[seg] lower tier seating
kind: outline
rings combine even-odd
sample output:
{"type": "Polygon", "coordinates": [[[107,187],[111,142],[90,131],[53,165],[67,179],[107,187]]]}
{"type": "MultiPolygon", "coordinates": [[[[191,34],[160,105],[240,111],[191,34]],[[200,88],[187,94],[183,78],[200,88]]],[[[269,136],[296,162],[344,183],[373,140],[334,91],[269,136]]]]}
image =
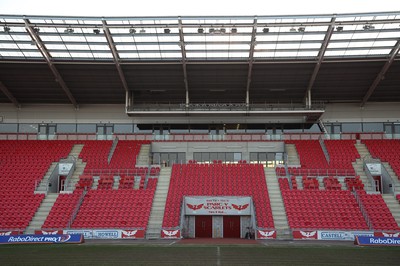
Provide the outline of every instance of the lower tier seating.
{"type": "Polygon", "coordinates": [[[74,211],[77,207],[80,199],[84,191],[85,190],[77,188],[73,193],[69,194],[60,194],[58,197],[51,210],[42,227],[42,229],[57,229],[66,228],[69,224],[72,217],[74,211]]]}
{"type": "Polygon", "coordinates": [[[4,193],[0,195],[0,229],[11,230],[24,230],[29,224],[36,211],[44,198],[45,194],[34,194],[27,192],[29,193],[4,193]]]}
{"type": "Polygon", "coordinates": [[[383,199],[381,194],[368,194],[363,190],[359,190],[361,191],[357,191],[359,197],[365,210],[367,213],[371,223],[371,227],[375,230],[400,230],[399,226],[397,224],[392,214],[383,199]]]}
{"type": "Polygon", "coordinates": [[[181,205],[184,196],[252,196],[255,207],[257,219],[257,226],[264,228],[273,228],[274,226],[263,166],[260,164],[197,164],[177,164],[173,165],[171,178],[163,222],[163,227],[175,227],[179,226],[181,205]]]}
{"type": "Polygon", "coordinates": [[[111,190],[105,189],[93,190],[89,190],[85,197],[83,202],[75,219],[72,224],[71,228],[142,228],[146,229],[148,223],[157,181],[156,177],[148,180],[147,188],[138,190],[130,189],[125,189],[111,190]]]}
{"type": "Polygon", "coordinates": [[[290,190],[288,180],[284,178],[279,181],[280,186],[290,228],[303,229],[329,229],[333,230],[337,229],[348,230],[367,230],[368,226],[363,216],[355,198],[349,190],[290,190]]]}

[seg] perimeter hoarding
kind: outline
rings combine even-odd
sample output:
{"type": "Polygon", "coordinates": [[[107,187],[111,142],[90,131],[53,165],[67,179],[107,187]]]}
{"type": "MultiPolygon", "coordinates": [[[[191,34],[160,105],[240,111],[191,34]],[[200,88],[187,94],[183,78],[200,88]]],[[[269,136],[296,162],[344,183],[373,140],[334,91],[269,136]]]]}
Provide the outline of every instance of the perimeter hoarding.
{"type": "Polygon", "coordinates": [[[400,246],[400,238],[396,237],[384,237],[364,236],[356,236],[355,240],[355,244],[357,245],[364,246],[400,246]]]}
{"type": "Polygon", "coordinates": [[[0,236],[0,244],[76,244],[83,243],[84,239],[83,235],[79,234],[65,234],[49,235],[45,235],[39,234],[41,235],[32,234],[34,235],[28,235],[6,236],[0,236]]]}
{"type": "Polygon", "coordinates": [[[374,236],[374,232],[372,231],[342,231],[322,230],[293,230],[293,239],[298,240],[331,240],[350,241],[354,241],[356,235],[357,236],[374,236]]]}
{"type": "Polygon", "coordinates": [[[67,230],[64,230],[64,233],[71,234],[80,234],[84,235],[85,239],[144,239],[145,235],[145,230],[143,229],[97,229],[93,230],[89,229],[71,229],[67,230]]]}

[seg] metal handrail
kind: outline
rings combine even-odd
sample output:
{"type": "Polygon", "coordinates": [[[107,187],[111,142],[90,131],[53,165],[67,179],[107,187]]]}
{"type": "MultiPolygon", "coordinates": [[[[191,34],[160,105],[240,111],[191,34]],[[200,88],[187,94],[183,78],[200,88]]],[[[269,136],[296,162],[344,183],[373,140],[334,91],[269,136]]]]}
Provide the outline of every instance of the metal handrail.
{"type": "Polygon", "coordinates": [[[353,193],[359,206],[364,218],[367,223],[369,229],[372,230],[372,223],[368,214],[367,211],[366,211],[361,199],[357,192],[357,190],[354,190],[353,193]]]}
{"type": "Polygon", "coordinates": [[[81,205],[82,205],[83,200],[87,193],[87,190],[84,190],[80,197],[79,196],[78,202],[74,210],[71,215],[67,225],[68,230],[70,228],[73,222],[77,215],[81,205]]]}

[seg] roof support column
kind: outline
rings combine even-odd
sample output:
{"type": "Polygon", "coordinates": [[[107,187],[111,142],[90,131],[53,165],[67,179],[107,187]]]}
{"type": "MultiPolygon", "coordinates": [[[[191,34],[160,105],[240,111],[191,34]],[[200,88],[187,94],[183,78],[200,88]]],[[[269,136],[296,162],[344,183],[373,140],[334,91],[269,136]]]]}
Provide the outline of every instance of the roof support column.
{"type": "Polygon", "coordinates": [[[331,20],[324,39],[318,54],[317,57],[317,64],[316,64],[308,85],[307,88],[305,96],[305,101],[307,108],[311,108],[312,103],[311,100],[311,91],[315,81],[321,65],[323,61],[326,50],[334,30],[336,17],[334,15],[331,20]]]}
{"type": "Polygon", "coordinates": [[[253,23],[253,27],[251,39],[249,54],[249,65],[247,78],[246,91],[246,106],[248,110],[250,106],[250,90],[252,71],[254,59],[254,51],[256,43],[257,23],[257,18],[256,16],[253,23]]]}
{"type": "Polygon", "coordinates": [[[115,64],[121,81],[124,89],[126,90],[124,91],[129,91],[129,89],[126,81],[125,76],[122,70],[120,63],[120,59],[116,48],[111,35],[109,29],[105,20],[102,20],[103,28],[104,33],[113,56],[113,59],[115,64]]]}
{"type": "Polygon", "coordinates": [[[379,85],[380,81],[384,79],[384,76],[392,64],[396,56],[399,52],[400,48],[400,41],[399,39],[390,54],[388,59],[385,64],[380,71],[368,90],[361,103],[361,107],[363,107],[371,96],[378,85],[379,85]]]}
{"type": "Polygon", "coordinates": [[[75,109],[78,109],[78,104],[72,94],[70,90],[64,81],[62,77],[52,61],[51,55],[50,54],[47,50],[41,39],[37,33],[33,28],[28,19],[24,19],[25,25],[25,27],[31,38],[35,43],[42,54],[49,67],[53,74],[55,78],[57,83],[59,84],[66,94],[73,105],[74,105],[75,109]]]}
{"type": "Polygon", "coordinates": [[[180,43],[182,58],[182,64],[184,80],[185,92],[185,105],[187,109],[189,106],[190,101],[189,94],[189,89],[187,77],[187,61],[186,54],[184,37],[183,32],[182,22],[181,17],[179,17],[178,22],[180,43]]]}
{"type": "Polygon", "coordinates": [[[0,91],[2,91],[7,97],[16,107],[16,108],[20,109],[21,105],[4,84],[0,81],[0,91]]]}

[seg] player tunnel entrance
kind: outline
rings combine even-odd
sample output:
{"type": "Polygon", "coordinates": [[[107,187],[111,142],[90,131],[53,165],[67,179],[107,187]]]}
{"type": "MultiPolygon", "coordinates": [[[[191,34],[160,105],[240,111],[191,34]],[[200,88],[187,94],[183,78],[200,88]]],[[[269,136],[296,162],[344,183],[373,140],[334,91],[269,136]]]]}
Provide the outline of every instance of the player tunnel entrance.
{"type": "Polygon", "coordinates": [[[254,210],[251,197],[209,197],[204,196],[200,197],[185,197],[184,202],[184,221],[183,230],[186,234],[186,238],[243,238],[247,237],[250,229],[255,228],[254,210]]]}

